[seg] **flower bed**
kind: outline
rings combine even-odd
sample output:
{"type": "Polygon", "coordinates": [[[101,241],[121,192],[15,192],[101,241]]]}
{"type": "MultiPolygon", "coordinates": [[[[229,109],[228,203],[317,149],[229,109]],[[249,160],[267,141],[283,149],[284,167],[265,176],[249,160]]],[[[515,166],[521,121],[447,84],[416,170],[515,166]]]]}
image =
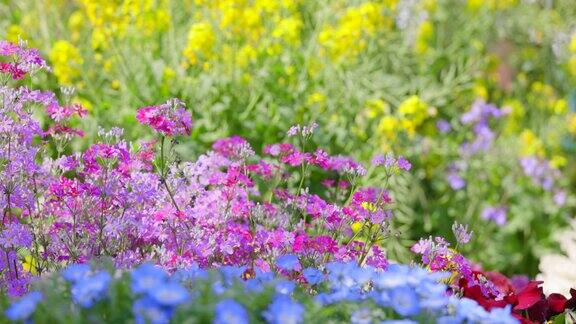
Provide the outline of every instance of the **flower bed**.
{"type": "MultiPolygon", "coordinates": [[[[75,124],[88,113],[82,106],[67,101],[72,89],[62,88],[62,105],[53,92],[31,89],[17,82],[40,69],[49,69],[37,51],[7,42],[0,42],[0,56],[6,58],[0,74],[1,96],[0,161],[2,224],[0,235],[0,285],[10,298],[26,295],[8,307],[4,315],[13,320],[35,319],[55,322],[149,320],[165,323],[173,317],[176,322],[189,318],[220,323],[259,321],[278,323],[339,319],[358,323],[402,318],[424,321],[433,318],[440,322],[490,322],[543,321],[575,308],[575,291],[570,299],[557,294],[544,296],[538,282],[510,283],[505,276],[483,271],[457,251],[471,239],[467,226],[455,223],[452,229],[458,245],[454,248],[442,237],[422,239],[411,250],[422,257],[420,265],[398,265],[386,258],[385,243],[402,235],[391,224],[397,204],[391,192],[391,179],[400,173],[410,171],[413,165],[402,156],[376,155],[368,168],[349,157],[329,154],[314,143],[317,124],[292,126],[287,133],[288,141],[265,146],[260,155],[242,137],[234,136],[215,141],[211,150],[193,159],[183,159],[176,149],[193,128],[191,115],[183,101],[172,99],[163,104],[138,109],[136,119],[153,130],[156,139],[134,143],[123,140],[121,129],[99,130],[97,139],[84,152],[71,149],[73,139],[84,134],[75,124]],[[365,186],[375,174],[384,179],[377,187],[365,186]],[[97,262],[92,269],[85,264],[97,260],[110,260],[106,271],[97,262]]],[[[470,112],[469,121],[481,123],[488,106],[481,104],[470,112]]]]}

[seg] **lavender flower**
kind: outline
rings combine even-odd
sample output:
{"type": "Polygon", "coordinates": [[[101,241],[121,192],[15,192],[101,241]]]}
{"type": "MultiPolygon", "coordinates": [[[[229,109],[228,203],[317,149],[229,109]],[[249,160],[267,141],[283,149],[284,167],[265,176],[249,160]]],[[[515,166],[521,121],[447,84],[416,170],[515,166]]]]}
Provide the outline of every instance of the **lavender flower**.
{"type": "Polygon", "coordinates": [[[486,220],[490,220],[500,226],[504,225],[507,221],[506,216],[506,208],[502,206],[489,206],[484,209],[481,214],[481,217],[486,220]]]}
{"type": "Polygon", "coordinates": [[[456,222],[452,225],[452,230],[455,237],[458,243],[463,245],[468,243],[470,240],[473,233],[472,231],[468,232],[468,225],[463,225],[456,222]]]}

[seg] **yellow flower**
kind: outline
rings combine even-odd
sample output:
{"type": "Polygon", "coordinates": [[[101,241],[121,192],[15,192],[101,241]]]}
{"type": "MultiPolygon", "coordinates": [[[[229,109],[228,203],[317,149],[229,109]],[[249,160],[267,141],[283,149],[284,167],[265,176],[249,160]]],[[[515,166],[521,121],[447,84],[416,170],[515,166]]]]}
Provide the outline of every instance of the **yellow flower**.
{"type": "Polygon", "coordinates": [[[424,121],[429,115],[429,106],[424,102],[416,95],[412,95],[403,101],[398,108],[398,113],[403,119],[403,127],[409,130],[414,130],[417,126],[421,125],[424,121]]]}
{"type": "Polygon", "coordinates": [[[366,109],[368,118],[373,119],[382,114],[389,112],[390,108],[388,104],[380,99],[371,99],[366,102],[366,109]]]}
{"type": "Polygon", "coordinates": [[[338,20],[337,24],[324,26],[320,31],[318,37],[318,41],[321,46],[321,53],[326,55],[335,60],[339,60],[356,57],[365,49],[367,42],[376,32],[379,28],[388,29],[392,26],[392,19],[382,14],[384,8],[384,4],[373,2],[367,2],[359,6],[355,6],[347,8],[342,17],[338,20]]]}
{"type": "Polygon", "coordinates": [[[555,155],[551,158],[550,162],[551,166],[555,168],[560,168],[566,165],[567,164],[567,160],[564,156],[560,155],[555,155]]]}
{"type": "Polygon", "coordinates": [[[468,0],[467,2],[467,6],[471,11],[475,11],[479,10],[482,6],[484,2],[484,0],[468,0]]]}
{"type": "Polygon", "coordinates": [[[17,25],[11,25],[7,28],[6,32],[5,39],[10,42],[14,43],[18,43],[20,39],[25,40],[29,38],[27,35],[21,27],[17,25]]]}
{"type": "Polygon", "coordinates": [[[116,79],[115,79],[113,80],[112,80],[111,84],[111,88],[114,90],[119,90],[121,85],[120,81],[116,79]]]}
{"type": "Polygon", "coordinates": [[[572,37],[569,46],[569,50],[572,54],[576,54],[576,32],[572,37]]]}
{"type": "Polygon", "coordinates": [[[475,96],[475,97],[484,99],[485,100],[489,99],[488,98],[488,91],[486,87],[481,83],[480,82],[476,82],[473,87],[473,92],[475,96]]]}
{"type": "Polygon", "coordinates": [[[574,76],[576,76],[576,55],[573,55],[568,61],[568,71],[574,76]]]}
{"type": "Polygon", "coordinates": [[[169,67],[165,67],[163,70],[163,80],[168,81],[169,81],[175,78],[176,76],[176,71],[173,69],[169,67]]]}
{"type": "Polygon", "coordinates": [[[28,272],[32,274],[33,275],[37,275],[37,262],[33,256],[29,255],[28,255],[26,256],[25,256],[23,261],[22,263],[22,267],[25,272],[28,272]]]}
{"type": "Polygon", "coordinates": [[[506,124],[505,131],[509,134],[515,133],[519,130],[519,126],[522,119],[525,114],[525,109],[521,101],[515,99],[511,99],[504,102],[503,107],[506,107],[510,112],[506,120],[506,124]]]}
{"type": "Polygon", "coordinates": [[[576,114],[571,114],[568,118],[568,128],[569,132],[576,136],[576,114]]]}
{"type": "Polygon", "coordinates": [[[426,20],[420,24],[417,34],[415,45],[415,49],[416,53],[420,54],[424,54],[428,51],[430,42],[431,42],[434,35],[434,26],[430,21],[426,20]]]}
{"type": "Polygon", "coordinates": [[[395,139],[397,130],[399,125],[399,120],[395,117],[387,115],[387,116],[382,117],[378,125],[378,132],[382,135],[389,139],[395,139]]]}
{"type": "Polygon", "coordinates": [[[251,63],[255,61],[257,57],[257,53],[256,49],[252,46],[248,44],[241,47],[239,51],[237,57],[237,62],[239,66],[244,67],[251,63]]]}
{"type": "Polygon", "coordinates": [[[281,39],[288,44],[294,45],[298,45],[300,42],[300,32],[302,28],[303,24],[300,18],[296,17],[288,17],[280,20],[272,32],[273,37],[281,39]]]}
{"type": "Polygon", "coordinates": [[[191,25],[188,35],[188,42],[183,54],[188,60],[190,64],[194,65],[199,63],[200,59],[199,57],[210,57],[215,41],[215,37],[212,25],[207,22],[199,22],[191,25]]]}
{"type": "Polygon", "coordinates": [[[540,156],[544,156],[544,146],[542,140],[537,137],[531,130],[525,128],[520,135],[521,143],[522,141],[521,154],[523,156],[536,155],[540,156]]]}
{"type": "Polygon", "coordinates": [[[83,63],[83,60],[77,48],[67,41],[63,40],[57,40],[54,44],[48,56],[52,64],[54,74],[58,80],[59,83],[66,86],[71,85],[80,77],[80,68],[83,63]]]}
{"type": "Polygon", "coordinates": [[[362,208],[366,210],[371,212],[375,212],[377,209],[376,205],[374,203],[366,202],[366,201],[361,203],[362,208]]]}
{"type": "Polygon", "coordinates": [[[319,92],[315,92],[308,96],[307,100],[307,104],[310,106],[317,104],[321,104],[325,102],[326,98],[326,97],[323,93],[319,92]]]}
{"type": "Polygon", "coordinates": [[[358,233],[362,228],[363,226],[363,222],[357,221],[359,222],[354,222],[351,226],[351,228],[354,234],[358,233]]]}
{"type": "Polygon", "coordinates": [[[558,99],[560,100],[556,100],[552,108],[555,114],[563,114],[567,112],[568,110],[568,104],[566,100],[564,99],[558,99]]]}

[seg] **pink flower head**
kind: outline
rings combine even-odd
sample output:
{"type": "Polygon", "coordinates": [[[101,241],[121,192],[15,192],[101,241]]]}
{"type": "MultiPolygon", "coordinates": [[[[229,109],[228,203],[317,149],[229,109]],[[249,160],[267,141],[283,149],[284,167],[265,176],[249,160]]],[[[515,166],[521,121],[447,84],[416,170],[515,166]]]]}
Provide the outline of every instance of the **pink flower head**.
{"type": "Polygon", "coordinates": [[[145,125],[148,125],[158,132],[166,136],[185,135],[190,135],[192,126],[191,112],[187,111],[184,103],[178,99],[169,99],[166,103],[159,105],[145,107],[138,109],[136,117],[139,122],[145,125]]]}
{"type": "Polygon", "coordinates": [[[227,158],[234,158],[234,159],[246,157],[253,155],[254,153],[249,143],[243,138],[239,136],[235,135],[228,138],[220,139],[215,142],[212,146],[212,149],[216,152],[227,158]]]}
{"type": "Polygon", "coordinates": [[[13,43],[5,41],[0,41],[0,56],[9,56],[13,57],[14,62],[9,63],[5,62],[0,62],[0,73],[10,74],[13,80],[18,80],[23,78],[26,74],[35,69],[42,69],[40,68],[49,69],[45,61],[40,55],[37,49],[29,49],[22,45],[13,44],[13,43]]]}

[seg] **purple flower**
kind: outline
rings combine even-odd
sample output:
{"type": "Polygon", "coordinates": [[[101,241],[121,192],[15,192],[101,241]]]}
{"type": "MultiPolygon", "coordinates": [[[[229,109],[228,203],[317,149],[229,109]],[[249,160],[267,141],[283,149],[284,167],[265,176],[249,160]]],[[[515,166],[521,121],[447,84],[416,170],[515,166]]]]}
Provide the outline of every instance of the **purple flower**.
{"type": "Polygon", "coordinates": [[[12,222],[7,224],[5,229],[0,234],[0,245],[6,248],[22,247],[27,248],[31,246],[33,238],[28,227],[24,225],[17,222],[12,222]]]}
{"type": "Polygon", "coordinates": [[[447,176],[447,179],[451,188],[454,190],[459,190],[465,187],[466,183],[464,179],[459,176],[457,172],[449,172],[447,176]]]}
{"type": "Polygon", "coordinates": [[[491,206],[484,209],[481,214],[481,217],[486,220],[490,220],[501,226],[505,224],[506,224],[507,220],[506,213],[506,208],[501,206],[497,206],[495,207],[491,206]]]}
{"type": "Polygon", "coordinates": [[[397,164],[400,169],[408,171],[410,170],[412,166],[410,162],[406,159],[404,157],[400,156],[397,161],[397,164]]]}
{"type": "Polygon", "coordinates": [[[379,154],[379,155],[374,156],[371,162],[373,166],[379,166],[384,165],[386,159],[384,155],[379,154]]]}
{"type": "Polygon", "coordinates": [[[439,132],[444,134],[450,132],[452,128],[450,124],[447,120],[441,119],[436,122],[436,126],[439,132]]]}
{"type": "Polygon", "coordinates": [[[473,233],[472,231],[468,232],[468,225],[463,225],[456,222],[453,223],[452,229],[453,233],[456,238],[457,242],[460,244],[465,244],[469,242],[473,233]]]}

